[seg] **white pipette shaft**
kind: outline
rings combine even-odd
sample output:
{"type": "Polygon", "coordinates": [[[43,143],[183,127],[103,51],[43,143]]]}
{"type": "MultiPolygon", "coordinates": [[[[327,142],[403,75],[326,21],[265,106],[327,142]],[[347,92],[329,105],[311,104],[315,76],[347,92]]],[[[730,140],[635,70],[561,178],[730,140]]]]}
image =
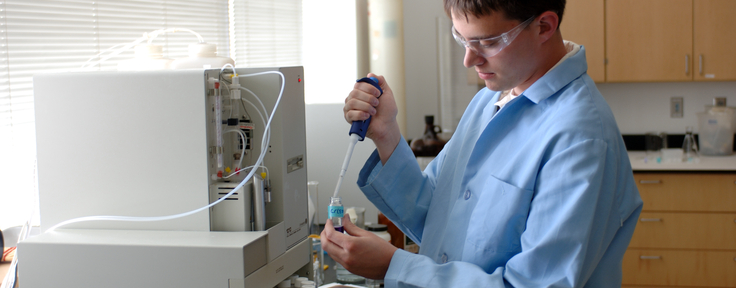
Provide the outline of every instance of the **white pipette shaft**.
{"type": "Polygon", "coordinates": [[[347,169],[356,143],[360,140],[360,136],[357,134],[350,134],[350,141],[346,155],[342,166],[336,186],[333,197],[337,197],[343,179],[347,169]]]}

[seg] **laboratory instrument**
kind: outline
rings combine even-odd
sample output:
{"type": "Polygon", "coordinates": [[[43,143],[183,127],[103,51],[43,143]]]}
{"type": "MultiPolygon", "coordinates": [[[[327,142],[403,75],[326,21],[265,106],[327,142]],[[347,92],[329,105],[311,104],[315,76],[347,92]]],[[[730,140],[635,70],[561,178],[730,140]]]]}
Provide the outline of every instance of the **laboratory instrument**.
{"type": "Polygon", "coordinates": [[[36,75],[34,79],[41,230],[46,231],[62,223],[70,223],[19,243],[19,279],[26,288],[51,287],[273,287],[310,263],[310,244],[308,240],[305,114],[304,103],[303,69],[299,67],[255,68],[191,69],[190,70],[84,72],[36,75]],[[81,217],[94,221],[68,221],[81,217]],[[179,218],[166,216],[185,214],[179,218]]]}
{"type": "MultiPolygon", "coordinates": [[[[350,161],[354,148],[358,141],[364,141],[372,117],[370,115],[367,120],[359,121],[353,121],[349,133],[350,137],[350,141],[335,189],[333,197],[338,197],[339,190],[350,161]]],[[[377,78],[373,77],[365,77],[357,80],[356,82],[365,82],[370,84],[379,90],[379,97],[384,93],[380,86],[377,78]]]]}

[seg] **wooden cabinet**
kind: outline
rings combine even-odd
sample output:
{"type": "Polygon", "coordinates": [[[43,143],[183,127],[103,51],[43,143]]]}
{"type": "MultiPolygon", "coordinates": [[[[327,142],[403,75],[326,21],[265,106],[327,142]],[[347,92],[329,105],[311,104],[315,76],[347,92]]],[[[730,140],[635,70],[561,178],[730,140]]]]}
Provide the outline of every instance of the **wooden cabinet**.
{"type": "Polygon", "coordinates": [[[623,287],[675,287],[680,286],[703,287],[736,287],[736,173],[642,173],[634,174],[644,206],[630,244],[623,261],[623,287]]]}
{"type": "Polygon", "coordinates": [[[692,0],[607,0],[606,5],[606,47],[607,63],[606,74],[608,82],[628,82],[687,81],[692,79],[692,37],[693,29],[692,0]]]}
{"type": "Polygon", "coordinates": [[[734,27],[732,16],[736,9],[736,1],[730,0],[694,0],[694,46],[693,50],[694,64],[694,79],[700,81],[727,80],[736,80],[736,53],[733,48],[736,47],[736,30],[734,27]]]}
{"type": "Polygon", "coordinates": [[[735,56],[732,50],[736,42],[736,34],[730,17],[736,9],[736,1],[730,0],[607,0],[606,5],[606,81],[611,82],[639,82],[736,80],[735,56]]]}
{"type": "Polygon", "coordinates": [[[586,58],[588,66],[588,75],[596,82],[605,82],[605,76],[604,14],[604,0],[567,0],[566,7],[560,27],[563,39],[571,41],[584,46],[586,51],[586,58]]]}

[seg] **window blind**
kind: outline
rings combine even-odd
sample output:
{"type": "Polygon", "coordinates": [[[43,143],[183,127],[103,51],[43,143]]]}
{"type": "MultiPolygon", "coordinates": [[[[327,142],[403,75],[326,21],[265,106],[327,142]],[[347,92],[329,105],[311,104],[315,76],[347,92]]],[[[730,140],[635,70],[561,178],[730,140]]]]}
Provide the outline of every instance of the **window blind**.
{"type": "MultiPolygon", "coordinates": [[[[24,223],[37,205],[35,181],[35,139],[32,82],[32,76],[39,73],[60,72],[78,68],[94,55],[117,44],[131,42],[148,32],[163,28],[186,28],[198,32],[207,42],[217,44],[219,56],[230,56],[229,49],[230,41],[228,0],[190,0],[186,1],[156,0],[137,1],[129,0],[5,0],[0,2],[0,198],[4,204],[0,214],[0,229],[24,223]]],[[[197,43],[197,38],[185,31],[158,36],[152,43],[163,45],[164,57],[175,58],[186,57],[188,44],[197,43]]],[[[116,70],[117,60],[134,57],[132,50],[108,60],[96,68],[103,70],[116,70]]],[[[100,167],[90,167],[90,169],[104,169],[104,165],[115,165],[115,163],[100,163],[100,167]]]]}
{"type": "Polygon", "coordinates": [[[232,57],[238,67],[265,67],[302,65],[302,0],[278,0],[264,1],[252,0],[250,1],[234,1],[231,17],[232,33],[234,41],[231,43],[232,57]]]}

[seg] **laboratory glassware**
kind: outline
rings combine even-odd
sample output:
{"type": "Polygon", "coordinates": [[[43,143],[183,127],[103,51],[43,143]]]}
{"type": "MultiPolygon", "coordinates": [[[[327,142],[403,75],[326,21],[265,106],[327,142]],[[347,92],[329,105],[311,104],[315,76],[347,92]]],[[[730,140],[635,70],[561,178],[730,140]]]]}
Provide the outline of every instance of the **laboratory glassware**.
{"type": "Polygon", "coordinates": [[[683,162],[697,162],[698,158],[698,147],[695,141],[693,134],[693,127],[689,126],[686,129],[686,133],[685,137],[683,141],[683,162]]]}

